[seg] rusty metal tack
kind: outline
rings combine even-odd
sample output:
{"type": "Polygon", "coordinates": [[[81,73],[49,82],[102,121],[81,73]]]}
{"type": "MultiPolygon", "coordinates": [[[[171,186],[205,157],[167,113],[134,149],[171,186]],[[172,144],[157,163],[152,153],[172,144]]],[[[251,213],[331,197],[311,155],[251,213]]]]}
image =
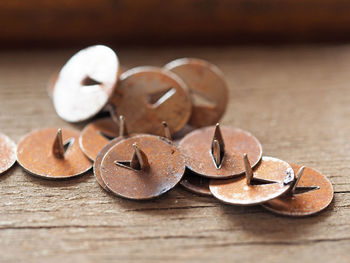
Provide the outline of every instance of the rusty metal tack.
{"type": "Polygon", "coordinates": [[[210,191],[209,186],[210,179],[205,177],[200,176],[194,173],[190,170],[186,168],[185,174],[183,178],[180,183],[183,187],[191,192],[198,194],[207,196],[211,196],[212,195],[210,191]]]}
{"type": "Polygon", "coordinates": [[[60,179],[73,177],[84,173],[92,167],[92,163],[84,154],[80,149],[78,142],[79,136],[79,132],[67,128],[62,129],[62,142],[67,148],[64,152],[63,158],[57,158],[54,153],[54,143],[60,140],[55,138],[59,137],[59,128],[48,128],[46,129],[36,130],[23,137],[18,144],[17,153],[17,159],[20,165],[28,172],[34,175],[47,179],[60,179]]]}
{"type": "Polygon", "coordinates": [[[256,164],[257,165],[262,155],[262,148],[260,143],[254,136],[247,132],[233,127],[221,127],[220,129],[218,125],[199,129],[198,129],[186,135],[181,141],[179,145],[180,150],[185,157],[187,167],[194,172],[205,177],[216,178],[228,178],[241,175],[245,171],[242,157],[244,153],[248,154],[253,168],[256,164]],[[213,135],[216,134],[213,139],[217,138],[219,145],[221,140],[215,131],[217,130],[221,130],[222,136],[222,140],[220,150],[225,148],[225,152],[221,152],[222,157],[221,166],[218,168],[215,164],[215,159],[213,162],[212,147],[213,135]]]}
{"type": "Polygon", "coordinates": [[[174,187],[179,183],[183,176],[185,169],[185,162],[179,150],[168,140],[162,137],[150,135],[137,135],[121,141],[111,148],[105,155],[102,161],[100,172],[102,180],[110,191],[117,195],[125,198],[141,200],[154,198],[160,196],[174,187]],[[130,161],[135,151],[134,146],[135,142],[140,150],[146,155],[149,164],[148,168],[140,169],[130,169],[130,161]],[[129,168],[122,165],[116,165],[116,161],[121,164],[129,165],[129,168]]]}
{"type": "Polygon", "coordinates": [[[15,164],[16,160],[16,147],[17,147],[14,141],[12,141],[9,137],[4,134],[0,133],[0,174],[1,174],[7,171],[15,164]]]}
{"type": "Polygon", "coordinates": [[[69,122],[78,122],[86,120],[92,117],[102,110],[108,102],[113,93],[118,79],[119,65],[118,58],[113,50],[108,47],[101,45],[96,45],[81,50],[68,60],[59,73],[53,86],[53,93],[52,93],[54,105],[57,113],[61,118],[69,122]]]}
{"type": "Polygon", "coordinates": [[[228,102],[228,87],[223,74],[219,68],[208,62],[203,60],[191,58],[181,58],[173,61],[167,64],[164,68],[173,72],[179,76],[187,85],[190,90],[191,98],[193,103],[192,114],[188,124],[197,127],[202,127],[212,125],[218,122],[224,113],[228,102]]]}
{"type": "Polygon", "coordinates": [[[159,68],[151,67],[138,67],[127,71],[121,75],[118,85],[111,100],[111,104],[115,105],[118,113],[124,116],[128,121],[128,128],[130,133],[149,133],[164,136],[162,121],[166,121],[171,131],[175,132],[181,129],[187,122],[191,113],[192,106],[187,87],[181,79],[173,73],[159,68]]]}
{"type": "Polygon", "coordinates": [[[280,196],[287,192],[291,188],[291,184],[287,185],[283,183],[286,176],[295,175],[289,164],[276,158],[268,157],[264,156],[259,164],[254,170],[254,176],[250,175],[248,170],[245,177],[225,180],[210,180],[210,190],[214,197],[225,203],[245,206],[254,205],[263,203],[280,196]],[[250,180],[246,179],[250,176],[250,180]]]}
{"type": "Polygon", "coordinates": [[[308,216],[318,213],[328,207],[332,201],[334,193],[331,182],[323,175],[318,171],[307,167],[303,168],[302,166],[295,164],[291,164],[294,172],[298,172],[298,177],[294,180],[294,185],[290,192],[278,198],[269,201],[262,206],[270,211],[281,215],[297,217],[308,216]]]}

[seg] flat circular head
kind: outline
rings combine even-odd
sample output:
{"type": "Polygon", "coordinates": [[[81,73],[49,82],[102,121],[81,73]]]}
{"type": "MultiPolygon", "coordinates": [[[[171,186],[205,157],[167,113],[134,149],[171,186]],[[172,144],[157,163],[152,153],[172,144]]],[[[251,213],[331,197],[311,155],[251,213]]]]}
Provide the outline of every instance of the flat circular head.
{"type": "Polygon", "coordinates": [[[184,188],[192,192],[197,194],[210,196],[212,195],[210,191],[209,186],[210,179],[198,175],[194,173],[189,170],[186,170],[185,174],[181,182],[180,183],[184,188]]]}
{"type": "Polygon", "coordinates": [[[171,71],[178,75],[187,85],[191,94],[193,105],[192,113],[189,124],[196,127],[202,127],[212,125],[218,122],[224,113],[225,112],[228,100],[228,86],[224,79],[223,73],[214,65],[206,61],[192,58],[181,58],[173,61],[164,66],[166,69],[171,71]]]}
{"type": "Polygon", "coordinates": [[[249,186],[245,177],[225,180],[210,180],[210,190],[213,196],[225,203],[236,205],[248,206],[249,205],[255,205],[263,203],[280,196],[285,193],[290,189],[291,184],[285,184],[284,182],[288,177],[289,181],[294,178],[294,173],[289,164],[284,161],[274,158],[264,156],[258,166],[255,168],[252,182],[249,186]]]}
{"type": "Polygon", "coordinates": [[[117,57],[113,50],[105,46],[98,45],[89,47],[78,52],[64,65],[59,74],[55,83],[53,91],[53,100],[56,111],[61,118],[69,122],[77,122],[86,120],[92,117],[102,110],[107,103],[112,94],[117,82],[117,78],[119,69],[119,62],[117,57]]]}
{"type": "Polygon", "coordinates": [[[69,143],[68,147],[62,159],[55,157],[53,153],[53,145],[57,132],[58,128],[48,128],[35,131],[27,135],[18,143],[17,154],[17,159],[20,165],[28,172],[34,175],[47,179],[60,179],[74,177],[87,172],[92,166],[91,162],[80,149],[78,141],[79,137],[79,132],[69,129],[62,129],[62,138],[65,145],[69,143]]]}
{"type": "Polygon", "coordinates": [[[103,147],[112,139],[119,135],[119,125],[114,122],[111,118],[104,118],[92,122],[87,125],[80,134],[79,143],[82,150],[90,160],[95,161],[96,157],[103,147]]]}
{"type": "Polygon", "coordinates": [[[96,179],[99,184],[104,190],[109,191],[106,185],[103,181],[101,177],[101,167],[102,161],[107,152],[118,143],[124,139],[126,138],[122,137],[117,137],[106,144],[100,151],[97,155],[95,159],[95,161],[93,167],[94,174],[96,179]]]}
{"type": "Polygon", "coordinates": [[[0,174],[4,173],[12,167],[16,161],[16,145],[10,138],[5,135],[1,133],[0,134],[0,174]]]}
{"type": "Polygon", "coordinates": [[[112,104],[116,107],[118,114],[123,115],[128,121],[128,131],[135,133],[147,133],[159,135],[163,135],[163,129],[162,122],[166,121],[171,131],[175,132],[181,129],[187,122],[191,113],[191,103],[187,88],[181,79],[174,74],[155,67],[139,67],[127,71],[121,75],[119,84],[111,100],[112,104]]]}
{"type": "MultiPolygon", "coordinates": [[[[298,217],[303,216],[308,216],[319,212],[323,210],[331,203],[334,194],[332,184],[326,177],[316,170],[306,167],[301,178],[297,186],[295,195],[287,194],[275,199],[269,201],[264,204],[263,207],[278,214],[289,216],[294,216],[298,217]],[[299,194],[297,190],[301,190],[299,194]]],[[[295,174],[302,167],[295,164],[291,164],[295,174]]]]}
{"type": "Polygon", "coordinates": [[[215,126],[210,126],[193,131],[184,137],[180,142],[179,147],[185,158],[187,167],[194,172],[205,177],[216,178],[229,178],[243,174],[245,170],[242,156],[245,152],[249,157],[251,166],[253,167],[260,161],[262,154],[262,147],[258,140],[248,132],[236,128],[223,126],[220,128],[223,138],[225,146],[225,152],[220,169],[217,169],[211,153],[212,140],[214,135],[215,126]]]}
{"type": "Polygon", "coordinates": [[[185,164],[180,152],[171,142],[161,137],[149,135],[138,135],[122,141],[108,151],[103,159],[101,167],[101,176],[108,189],[115,194],[124,198],[141,200],[154,198],[160,196],[174,187],[180,182],[185,171],[185,164]],[[130,162],[134,152],[133,145],[136,143],[141,151],[147,156],[149,167],[142,170],[137,170],[127,167],[127,162],[130,162]],[[117,165],[116,162],[121,163],[125,163],[125,165],[117,165]]]}

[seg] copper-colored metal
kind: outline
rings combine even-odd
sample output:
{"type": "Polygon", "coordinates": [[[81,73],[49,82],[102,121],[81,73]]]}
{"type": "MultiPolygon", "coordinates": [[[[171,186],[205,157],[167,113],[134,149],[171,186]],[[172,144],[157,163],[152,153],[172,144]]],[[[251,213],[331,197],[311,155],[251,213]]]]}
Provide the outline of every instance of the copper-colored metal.
{"type": "Polygon", "coordinates": [[[90,160],[95,161],[98,154],[105,145],[112,139],[117,137],[120,133],[120,129],[119,125],[112,120],[110,117],[99,119],[88,124],[83,130],[80,135],[79,142],[80,146],[82,150],[90,160]]]}
{"type": "Polygon", "coordinates": [[[70,122],[77,122],[87,120],[95,115],[103,109],[112,95],[118,79],[119,66],[119,62],[117,57],[113,50],[105,46],[99,45],[95,45],[82,50],[75,54],[62,68],[55,82],[53,90],[53,101],[57,114],[63,119],[70,122]]]}
{"type": "Polygon", "coordinates": [[[165,193],[177,185],[182,178],[185,171],[185,163],[180,151],[170,141],[165,138],[151,135],[135,135],[133,137],[123,140],[118,143],[108,151],[102,161],[101,168],[101,177],[109,190],[119,196],[130,199],[138,199],[138,200],[155,198],[165,193]],[[131,160],[135,153],[135,142],[138,149],[142,151],[147,158],[148,165],[142,166],[136,169],[131,166],[131,160]]]}
{"type": "Polygon", "coordinates": [[[260,204],[282,195],[288,191],[291,187],[291,182],[286,183],[287,179],[294,178],[294,174],[293,170],[288,163],[278,159],[264,156],[261,161],[255,169],[253,177],[252,178],[247,170],[246,177],[224,180],[210,180],[210,190],[213,196],[225,203],[236,205],[244,205],[244,206],[260,204]]]}
{"type": "Polygon", "coordinates": [[[79,136],[79,132],[70,129],[62,128],[62,142],[59,138],[59,129],[55,128],[48,128],[35,131],[22,138],[18,144],[17,153],[17,159],[19,163],[25,170],[34,175],[47,179],[58,179],[74,177],[84,173],[92,167],[92,163],[84,154],[81,150],[78,143],[79,136]],[[61,142],[65,145],[64,149],[63,158],[57,158],[53,152],[58,152],[54,149],[61,148],[60,144],[61,142]]]}
{"type": "Polygon", "coordinates": [[[173,61],[164,66],[166,69],[171,71],[178,75],[187,85],[190,90],[193,104],[192,113],[189,124],[196,127],[202,127],[212,125],[218,122],[224,113],[228,102],[228,87],[222,72],[215,65],[203,60],[191,58],[181,58],[173,61]]]}
{"type": "Polygon", "coordinates": [[[16,144],[7,136],[1,133],[0,134],[0,174],[4,173],[12,167],[16,161],[16,144]]]}
{"type": "Polygon", "coordinates": [[[190,116],[192,107],[191,102],[187,88],[183,81],[173,73],[154,67],[139,67],[127,71],[120,76],[120,81],[110,102],[116,107],[118,114],[124,115],[128,122],[128,126],[129,132],[136,133],[149,133],[164,136],[162,122],[166,121],[171,131],[175,132],[181,129],[187,122],[190,116]]]}
{"type": "Polygon", "coordinates": [[[210,196],[212,195],[210,191],[209,186],[210,179],[205,177],[200,176],[192,172],[191,170],[187,169],[183,178],[181,182],[180,183],[184,188],[194,193],[202,195],[210,196]]]}
{"type": "Polygon", "coordinates": [[[93,166],[94,175],[97,181],[101,187],[107,191],[109,191],[109,190],[106,185],[103,181],[101,177],[101,167],[102,161],[107,152],[118,143],[126,138],[124,137],[116,137],[116,138],[107,143],[97,155],[93,166]]]}
{"type": "MultiPolygon", "coordinates": [[[[139,147],[136,142],[132,145],[134,149],[134,153],[130,162],[130,168],[136,170],[144,170],[149,169],[149,163],[148,159],[146,155],[139,147]]],[[[120,163],[119,161],[115,161],[115,162],[118,166],[120,163]]]]}
{"type": "Polygon", "coordinates": [[[331,182],[323,175],[318,171],[311,168],[305,167],[304,171],[301,171],[302,166],[295,164],[290,164],[296,174],[297,171],[299,176],[296,178],[294,186],[290,192],[278,198],[269,201],[263,205],[263,207],[275,213],[288,216],[300,217],[312,215],[321,211],[328,207],[333,198],[334,192],[331,182]]]}
{"type": "Polygon", "coordinates": [[[214,178],[229,178],[243,174],[245,170],[242,155],[247,152],[253,168],[258,163],[262,155],[262,148],[260,143],[254,136],[247,132],[236,128],[223,126],[221,129],[216,126],[214,126],[198,129],[186,135],[180,142],[179,147],[185,158],[187,167],[197,174],[207,177],[214,178]],[[222,156],[220,166],[216,165],[212,152],[213,139],[217,139],[219,143],[222,156]],[[218,129],[221,130],[222,136],[218,135],[218,129]]]}
{"type": "Polygon", "coordinates": [[[172,136],[169,128],[166,122],[164,121],[163,120],[162,124],[164,128],[164,137],[170,140],[171,142],[172,140],[172,136]]]}
{"type": "Polygon", "coordinates": [[[63,141],[62,133],[62,129],[58,129],[55,137],[53,145],[52,150],[53,155],[57,158],[62,159],[64,158],[65,151],[63,141]]]}
{"type": "Polygon", "coordinates": [[[172,138],[175,145],[179,145],[180,142],[186,135],[195,130],[195,127],[191,126],[187,124],[181,129],[181,130],[173,134],[172,138]]]}

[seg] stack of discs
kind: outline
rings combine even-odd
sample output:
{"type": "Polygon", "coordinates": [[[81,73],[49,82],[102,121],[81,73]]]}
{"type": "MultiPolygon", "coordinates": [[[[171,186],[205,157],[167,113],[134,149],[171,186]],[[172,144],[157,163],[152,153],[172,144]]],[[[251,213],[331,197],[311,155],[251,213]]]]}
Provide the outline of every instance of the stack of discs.
{"type": "MultiPolygon", "coordinates": [[[[82,50],[72,57],[55,77],[51,80],[49,89],[58,115],[66,121],[77,122],[89,120],[95,117],[82,131],[79,138],[80,149],[94,164],[94,174],[99,184],[106,190],[124,198],[143,200],[160,196],[176,186],[180,182],[183,187],[195,193],[214,197],[227,204],[246,206],[262,204],[268,210],[280,214],[294,216],[310,215],[320,211],[327,207],[333,198],[333,189],[328,179],[315,170],[288,163],[279,159],[262,155],[262,147],[258,139],[248,132],[241,129],[218,124],[226,109],[228,98],[228,87],[222,73],[215,65],[203,60],[191,58],[178,59],[168,63],[162,68],[147,66],[132,68],[120,74],[119,60],[114,51],[105,46],[94,46],[82,50]],[[95,119],[97,114],[107,109],[111,116],[95,119]]],[[[53,152],[63,152],[63,142],[58,148],[56,139],[53,152]]]]}

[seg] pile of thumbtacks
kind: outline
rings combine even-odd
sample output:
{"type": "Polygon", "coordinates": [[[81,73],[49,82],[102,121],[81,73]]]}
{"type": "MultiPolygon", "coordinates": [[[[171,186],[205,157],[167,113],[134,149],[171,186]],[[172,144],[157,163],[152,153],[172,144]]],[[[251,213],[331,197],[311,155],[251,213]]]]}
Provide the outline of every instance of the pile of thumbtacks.
{"type": "Polygon", "coordinates": [[[217,67],[203,60],[186,58],[174,60],[161,68],[147,66],[134,68],[121,73],[118,57],[113,50],[105,46],[97,45],[81,50],[70,59],[50,82],[49,91],[58,115],[63,119],[72,123],[85,121],[94,118],[81,132],[65,128],[52,128],[36,130],[22,138],[17,147],[6,135],[0,135],[0,173],[5,172],[17,161],[29,173],[47,179],[59,179],[73,177],[84,173],[93,167],[95,176],[102,188],[124,198],[139,200],[155,198],[167,192],[179,183],[188,190],[199,194],[212,196],[227,204],[247,206],[261,204],[267,209],[279,214],[293,216],[304,216],[316,213],[326,208],[333,199],[333,188],[328,179],[316,170],[271,157],[262,156],[262,147],[258,140],[248,132],[237,128],[226,126],[221,127],[218,123],[225,111],[228,100],[228,88],[221,72],[217,67]],[[109,112],[110,116],[101,118],[94,117],[101,112],[109,112]]]}

